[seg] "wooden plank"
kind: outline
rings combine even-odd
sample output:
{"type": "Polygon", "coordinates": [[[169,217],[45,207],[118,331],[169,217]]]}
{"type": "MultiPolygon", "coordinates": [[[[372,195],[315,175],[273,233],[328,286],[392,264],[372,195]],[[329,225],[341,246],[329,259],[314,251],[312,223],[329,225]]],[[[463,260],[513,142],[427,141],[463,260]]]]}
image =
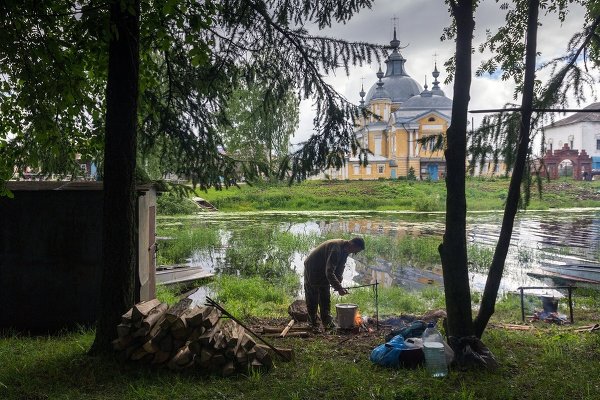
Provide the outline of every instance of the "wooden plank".
{"type": "MultiPolygon", "coordinates": [[[[310,333],[305,331],[294,331],[287,333],[286,337],[293,337],[306,338],[310,336],[310,333]]],[[[281,334],[279,333],[265,333],[267,334],[262,334],[263,337],[280,338],[281,338],[281,334]]]]}

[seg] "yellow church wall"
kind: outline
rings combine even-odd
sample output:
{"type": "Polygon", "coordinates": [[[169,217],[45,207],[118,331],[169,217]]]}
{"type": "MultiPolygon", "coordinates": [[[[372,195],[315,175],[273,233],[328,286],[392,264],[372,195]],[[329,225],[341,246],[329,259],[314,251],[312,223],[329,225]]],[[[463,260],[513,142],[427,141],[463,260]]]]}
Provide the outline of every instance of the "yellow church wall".
{"type": "Polygon", "coordinates": [[[352,179],[375,180],[381,178],[389,178],[391,175],[391,171],[389,166],[387,162],[382,162],[372,161],[366,166],[360,166],[357,162],[348,164],[348,179],[352,180],[352,179]],[[380,167],[382,170],[380,173],[380,167]]]}

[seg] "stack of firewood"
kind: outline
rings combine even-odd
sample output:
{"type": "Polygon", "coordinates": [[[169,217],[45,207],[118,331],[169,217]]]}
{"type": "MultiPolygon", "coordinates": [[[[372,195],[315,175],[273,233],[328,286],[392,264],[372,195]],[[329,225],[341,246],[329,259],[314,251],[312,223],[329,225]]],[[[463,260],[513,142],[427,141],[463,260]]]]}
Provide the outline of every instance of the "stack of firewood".
{"type": "Polygon", "coordinates": [[[122,322],[117,326],[118,338],[113,341],[113,346],[123,360],[136,360],[144,363],[165,365],[174,370],[195,367],[210,372],[228,376],[240,371],[245,371],[249,368],[270,368],[274,365],[268,347],[256,343],[243,327],[230,319],[222,318],[221,312],[217,308],[209,306],[192,306],[192,301],[186,298],[170,308],[156,299],[137,304],[122,316],[122,322]]]}

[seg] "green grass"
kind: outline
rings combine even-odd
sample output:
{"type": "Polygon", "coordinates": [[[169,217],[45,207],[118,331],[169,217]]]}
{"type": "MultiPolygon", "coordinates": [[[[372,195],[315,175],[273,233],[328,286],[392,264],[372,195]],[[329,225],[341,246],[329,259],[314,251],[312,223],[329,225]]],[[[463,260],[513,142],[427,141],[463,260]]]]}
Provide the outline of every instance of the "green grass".
{"type": "Polygon", "coordinates": [[[284,315],[288,306],[293,300],[293,296],[297,291],[299,284],[298,276],[294,274],[294,276],[288,275],[277,284],[268,281],[259,277],[254,277],[242,279],[238,277],[224,275],[216,278],[209,286],[217,293],[216,300],[221,303],[226,304],[229,312],[242,318],[248,318],[252,316],[274,317],[284,315]]]}
{"type": "MultiPolygon", "coordinates": [[[[444,181],[438,182],[390,180],[386,181],[307,181],[289,186],[284,183],[274,184],[244,185],[219,191],[212,189],[205,192],[199,190],[198,194],[212,203],[221,211],[290,210],[355,210],[359,209],[384,210],[441,211],[445,209],[446,190],[444,181]]],[[[530,209],[545,209],[557,207],[596,207],[600,205],[600,181],[586,182],[563,179],[544,183],[542,192],[543,196],[540,200],[536,187],[532,187],[530,209]]],[[[509,182],[508,178],[481,179],[477,178],[468,178],[466,182],[466,194],[468,211],[502,209],[505,201],[509,182]]]]}
{"type": "Polygon", "coordinates": [[[220,244],[220,238],[218,230],[213,229],[206,227],[201,227],[194,229],[183,228],[180,224],[173,227],[160,228],[159,234],[172,238],[169,240],[159,242],[159,249],[157,257],[157,265],[167,265],[181,263],[185,262],[196,250],[212,248],[220,244]]]}
{"type": "MultiPolygon", "coordinates": [[[[256,400],[285,399],[494,399],[598,399],[600,391],[597,375],[600,368],[600,335],[596,333],[578,334],[560,327],[537,322],[535,331],[508,331],[489,327],[483,339],[501,365],[497,371],[451,371],[449,377],[442,379],[430,378],[423,370],[385,369],[373,365],[369,360],[370,351],[383,341],[383,332],[353,336],[317,336],[306,339],[292,338],[270,340],[278,345],[295,349],[295,360],[290,363],[276,362],[276,367],[268,372],[253,372],[229,378],[202,375],[194,370],[177,372],[130,362],[123,365],[111,357],[89,357],[87,352],[93,340],[94,331],[86,329],[49,336],[24,336],[11,332],[0,333],[0,398],[9,400],[42,399],[73,399],[80,400],[103,399],[129,400],[138,399],[252,399],[256,400]]],[[[224,275],[211,284],[220,303],[232,313],[248,322],[256,317],[271,317],[286,318],[286,307],[292,299],[286,284],[274,284],[257,277],[246,279],[224,275]]],[[[408,292],[399,288],[381,288],[379,295],[380,315],[421,314],[428,310],[443,307],[443,292],[434,289],[418,292],[408,292]]],[[[598,308],[600,297],[597,292],[578,290],[575,296],[575,319],[580,324],[588,323],[585,318],[599,319],[598,308]]],[[[332,302],[353,302],[359,304],[361,313],[372,316],[374,312],[373,292],[369,289],[357,289],[342,298],[335,296],[332,302]]],[[[513,322],[520,315],[517,296],[508,296],[500,300],[492,322],[513,322]]]]}
{"type": "MultiPolygon", "coordinates": [[[[120,400],[153,399],[341,399],[599,399],[600,385],[597,376],[600,365],[600,334],[577,334],[559,327],[538,323],[536,331],[526,332],[488,328],[483,339],[501,365],[497,371],[451,371],[447,379],[430,378],[424,370],[386,369],[375,366],[369,361],[370,351],[383,341],[382,333],[354,336],[272,339],[277,345],[294,348],[295,360],[290,363],[276,362],[276,366],[271,372],[255,372],[228,378],[201,375],[195,371],[176,372],[134,363],[121,364],[111,357],[91,357],[86,354],[93,340],[93,330],[83,330],[50,336],[22,336],[9,332],[0,333],[0,398],[9,400],[42,399],[116,399],[120,400]]],[[[285,307],[290,299],[281,288],[258,279],[236,279],[229,277],[217,283],[220,291],[219,299],[227,309],[240,317],[244,314],[285,317],[285,307]]],[[[441,298],[439,292],[429,291],[424,294],[407,293],[399,289],[382,289],[380,296],[382,313],[419,313],[437,306],[441,298]]],[[[372,293],[366,289],[354,291],[343,300],[358,303],[367,315],[372,309],[372,293]]],[[[507,310],[514,308],[514,299],[503,303],[507,310]]],[[[598,303],[597,296],[587,304],[592,307],[598,303]]],[[[576,318],[581,317],[577,308],[576,318]]]]}

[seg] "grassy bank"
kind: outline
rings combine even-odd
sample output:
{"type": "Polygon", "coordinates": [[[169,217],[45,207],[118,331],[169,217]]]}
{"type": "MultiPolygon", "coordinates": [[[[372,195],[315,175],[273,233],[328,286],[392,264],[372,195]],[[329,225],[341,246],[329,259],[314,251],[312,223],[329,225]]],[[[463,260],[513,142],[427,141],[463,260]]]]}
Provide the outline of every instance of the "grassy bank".
{"type": "MultiPolygon", "coordinates": [[[[387,181],[307,181],[289,186],[283,183],[277,184],[248,186],[244,185],[219,191],[213,189],[206,192],[198,191],[198,195],[210,201],[221,211],[288,210],[355,210],[359,209],[384,210],[441,211],[445,208],[446,189],[444,181],[434,182],[387,181]]],[[[587,182],[565,179],[556,181],[544,182],[541,200],[536,187],[532,188],[531,209],[546,209],[556,207],[600,207],[600,181],[587,182]]],[[[486,179],[471,178],[466,181],[466,196],[469,210],[483,210],[502,209],[506,196],[509,182],[508,178],[486,179]]]]}
{"type": "MultiPolygon", "coordinates": [[[[276,368],[266,373],[252,373],[230,378],[200,375],[192,371],[177,372],[131,363],[123,365],[110,358],[89,357],[85,354],[93,340],[94,331],[88,330],[51,336],[30,337],[4,332],[0,338],[0,399],[27,399],[175,399],[358,399],[598,399],[600,391],[597,372],[600,368],[600,333],[579,334],[565,328],[538,323],[532,332],[516,332],[490,327],[483,338],[501,365],[497,371],[451,372],[447,379],[430,378],[423,370],[392,370],[376,367],[369,360],[370,350],[383,341],[382,334],[347,336],[324,335],[303,339],[272,339],[278,345],[294,348],[296,359],[290,363],[276,362],[276,368]]],[[[283,322],[289,298],[274,285],[256,278],[236,280],[227,279],[214,283],[224,290],[219,299],[230,310],[238,315],[244,311],[237,308],[248,297],[255,301],[246,305],[248,314],[278,316],[283,322]]],[[[381,290],[381,314],[418,313],[440,306],[441,294],[434,292],[417,294],[395,288],[381,290]]],[[[585,318],[598,318],[598,300],[593,297],[586,299],[576,295],[576,321],[581,324],[585,318]],[[586,310],[595,308],[594,314],[586,314],[586,310]]],[[[492,322],[502,320],[513,323],[520,315],[514,297],[499,302],[499,311],[492,322]]],[[[343,300],[358,303],[365,314],[373,312],[372,293],[367,289],[355,291],[343,300]]]]}

